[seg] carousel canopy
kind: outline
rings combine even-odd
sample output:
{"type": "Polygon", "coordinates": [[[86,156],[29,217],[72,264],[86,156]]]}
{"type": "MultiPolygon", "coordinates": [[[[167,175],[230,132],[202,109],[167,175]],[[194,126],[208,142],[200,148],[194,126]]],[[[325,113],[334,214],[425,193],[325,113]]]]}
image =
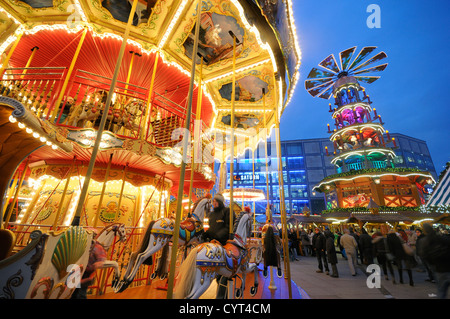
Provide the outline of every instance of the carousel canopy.
{"type": "MultiPolygon", "coordinates": [[[[275,110],[280,115],[288,103],[299,78],[300,52],[292,13],[292,0],[274,2],[241,0],[223,1],[201,1],[201,21],[197,62],[196,84],[202,83],[202,103],[201,118],[207,126],[225,134],[230,127],[231,99],[233,72],[236,80],[235,111],[235,126],[237,133],[248,138],[264,126],[273,127],[275,119],[275,110]],[[200,78],[200,55],[203,59],[202,78],[200,78]],[[233,60],[233,37],[236,38],[235,55],[233,60]]],[[[75,70],[87,71],[100,76],[111,77],[122,37],[126,28],[133,2],[114,0],[106,1],[72,0],[60,2],[49,0],[24,0],[0,3],[0,19],[5,22],[0,27],[0,38],[3,42],[0,53],[8,52],[17,34],[25,32],[10,62],[11,67],[24,67],[33,47],[40,47],[30,66],[48,66],[69,65],[83,28],[88,28],[89,32],[76,63],[75,70]]],[[[195,25],[197,20],[197,1],[177,0],[158,0],[152,1],[138,0],[136,9],[129,32],[129,37],[119,76],[119,81],[126,81],[132,53],[138,53],[129,82],[141,88],[149,87],[156,54],[160,54],[161,60],[157,65],[154,93],[168,98],[173,102],[184,107],[187,103],[195,25]]],[[[193,112],[195,113],[197,95],[193,93],[193,112]]],[[[260,142],[251,140],[250,144],[260,142]]]]}
{"type": "MultiPolygon", "coordinates": [[[[263,190],[258,189],[242,188],[234,188],[233,191],[233,198],[237,200],[248,201],[254,201],[263,200],[265,199],[265,195],[263,190]]],[[[227,189],[223,191],[223,195],[228,201],[230,198],[230,189],[227,189]]]]}
{"type": "Polygon", "coordinates": [[[447,169],[446,173],[445,174],[438,183],[436,187],[433,191],[431,198],[429,200],[426,205],[428,207],[435,206],[450,205],[450,169],[447,169]]]}
{"type": "Polygon", "coordinates": [[[352,213],[345,223],[356,223],[360,222],[364,223],[368,222],[369,223],[385,223],[387,222],[392,223],[401,222],[408,223],[412,223],[413,221],[412,219],[406,216],[399,213],[393,212],[387,213],[380,213],[376,214],[368,213],[352,213]]]}

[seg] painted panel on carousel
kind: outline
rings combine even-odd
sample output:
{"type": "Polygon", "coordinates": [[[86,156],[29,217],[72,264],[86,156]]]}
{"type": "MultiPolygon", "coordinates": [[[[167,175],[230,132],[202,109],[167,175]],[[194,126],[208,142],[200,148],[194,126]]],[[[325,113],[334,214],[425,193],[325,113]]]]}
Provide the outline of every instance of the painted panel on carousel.
{"type": "Polygon", "coordinates": [[[253,0],[260,7],[263,14],[274,29],[283,51],[286,60],[286,64],[288,69],[290,81],[292,80],[293,75],[297,72],[299,59],[298,54],[294,45],[295,41],[293,32],[296,30],[291,30],[289,23],[288,10],[286,0],[281,1],[265,0],[253,0]]]}
{"type": "Polygon", "coordinates": [[[20,2],[23,2],[27,4],[33,8],[42,8],[53,7],[53,0],[20,0],[20,2]]]}
{"type": "MultiPolygon", "coordinates": [[[[235,90],[235,100],[238,101],[253,102],[260,101],[263,96],[262,91],[268,92],[268,85],[266,82],[255,76],[248,75],[236,81],[235,90]]],[[[218,90],[220,94],[225,100],[231,101],[232,97],[232,82],[225,84],[218,90]]]]}
{"type": "MultiPolygon", "coordinates": [[[[209,12],[202,13],[199,35],[199,43],[198,52],[206,59],[205,64],[210,65],[225,59],[231,59],[233,54],[233,38],[229,35],[230,30],[237,38],[239,43],[236,44],[236,56],[238,56],[242,53],[243,47],[244,29],[240,26],[235,18],[230,16],[209,12]]],[[[191,59],[192,52],[195,36],[195,25],[185,40],[183,44],[185,55],[191,59]]],[[[200,59],[198,57],[195,63],[200,63],[200,59]]]]}
{"type": "Polygon", "coordinates": [[[88,195],[85,208],[87,224],[90,225],[94,224],[95,216],[98,216],[98,220],[102,222],[106,225],[110,223],[118,222],[123,223],[126,225],[132,225],[132,219],[135,212],[136,200],[136,196],[128,194],[123,194],[121,201],[120,200],[120,193],[112,192],[104,192],[101,205],[99,209],[99,203],[102,192],[93,190],[88,192],[88,195]],[[119,200],[120,201],[120,208],[119,205],[119,200]]]}
{"type": "MultiPolygon", "coordinates": [[[[235,114],[235,121],[234,119],[235,128],[240,128],[247,129],[253,127],[254,127],[259,124],[262,120],[262,118],[258,118],[256,115],[252,114],[241,114],[237,116],[235,114]]],[[[231,126],[231,114],[229,114],[222,116],[221,121],[221,122],[227,126],[231,126]]]]}
{"type": "MultiPolygon", "coordinates": [[[[103,0],[101,3],[102,7],[109,11],[113,17],[113,18],[122,22],[127,23],[132,6],[133,2],[132,0],[125,1],[123,0],[103,0]]],[[[141,23],[147,22],[150,15],[151,9],[156,1],[144,1],[140,0],[137,5],[135,13],[133,17],[132,25],[136,26],[141,23]]]]}
{"type": "Polygon", "coordinates": [[[87,231],[80,227],[70,227],[65,231],[57,233],[53,232],[50,233],[45,248],[45,252],[42,262],[37,270],[36,275],[30,286],[26,299],[65,299],[70,298],[76,286],[74,279],[81,278],[86,268],[88,261],[90,249],[93,237],[93,233],[87,231]]]}
{"type": "MultiPolygon", "coordinates": [[[[35,219],[35,222],[49,225],[54,223],[55,218],[60,205],[62,205],[61,212],[66,212],[67,211],[74,192],[73,190],[68,190],[64,199],[64,203],[61,203],[63,192],[62,188],[55,190],[47,190],[40,193],[40,196],[37,202],[31,218],[35,219]]],[[[59,217],[58,224],[62,224],[64,215],[62,213],[59,217]]],[[[29,220],[28,222],[33,222],[29,220]]]]}
{"type": "Polygon", "coordinates": [[[0,261],[0,299],[24,299],[36,274],[37,269],[41,263],[43,256],[44,248],[48,235],[44,234],[40,231],[33,231],[30,235],[31,242],[20,251],[6,259],[0,261]]]}

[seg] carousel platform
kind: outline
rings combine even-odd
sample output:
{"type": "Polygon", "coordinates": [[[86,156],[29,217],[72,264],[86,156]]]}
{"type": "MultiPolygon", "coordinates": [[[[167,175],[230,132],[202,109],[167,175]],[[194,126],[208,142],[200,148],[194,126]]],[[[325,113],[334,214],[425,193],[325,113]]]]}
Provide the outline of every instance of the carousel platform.
{"type": "MultiPolygon", "coordinates": [[[[246,284],[243,299],[289,299],[289,295],[288,280],[284,278],[279,278],[274,274],[274,280],[276,288],[273,290],[269,289],[270,277],[264,278],[262,271],[262,266],[259,266],[258,276],[259,286],[257,294],[252,297],[249,292],[249,287],[253,284],[254,280],[253,273],[247,275],[246,284]]],[[[167,280],[154,279],[150,285],[130,288],[121,293],[107,293],[103,295],[87,297],[89,299],[158,299],[166,299],[167,291],[167,280]]],[[[299,287],[291,280],[292,299],[310,299],[307,293],[299,287]]]]}

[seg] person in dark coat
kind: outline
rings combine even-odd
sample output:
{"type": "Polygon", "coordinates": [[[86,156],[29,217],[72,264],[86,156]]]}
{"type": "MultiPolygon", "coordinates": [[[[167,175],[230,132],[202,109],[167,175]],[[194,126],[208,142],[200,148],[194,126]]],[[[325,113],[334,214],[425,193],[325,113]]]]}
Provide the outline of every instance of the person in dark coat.
{"type": "Polygon", "coordinates": [[[389,269],[390,275],[391,273],[393,283],[395,284],[395,277],[392,265],[391,260],[388,259],[388,255],[389,251],[386,237],[384,237],[380,232],[375,233],[372,241],[373,245],[373,256],[375,256],[379,265],[382,267],[384,275],[386,280],[389,280],[388,274],[387,270],[389,269]]]}
{"type": "Polygon", "coordinates": [[[329,269],[327,260],[326,255],[326,239],[323,233],[321,233],[319,228],[315,228],[315,233],[312,240],[312,243],[314,251],[315,251],[318,262],[318,268],[320,268],[316,271],[319,273],[323,273],[324,267],[326,272],[327,276],[329,273],[329,269]]]}
{"type": "Polygon", "coordinates": [[[362,253],[363,258],[363,262],[366,266],[367,265],[373,264],[373,251],[372,238],[363,227],[362,229],[362,233],[359,238],[359,246],[362,253]]]}
{"type": "Polygon", "coordinates": [[[409,285],[414,286],[412,274],[412,262],[411,257],[406,254],[404,249],[402,245],[402,241],[401,236],[394,232],[396,231],[391,231],[387,236],[387,241],[390,252],[394,255],[394,261],[398,268],[398,270],[400,281],[403,285],[403,270],[406,269],[409,277],[409,285]]]}
{"type": "Polygon", "coordinates": [[[326,238],[326,253],[328,262],[331,264],[332,274],[329,276],[336,278],[340,277],[339,276],[337,268],[337,265],[338,261],[334,242],[335,238],[332,232],[328,230],[326,230],[324,234],[326,238]]]}
{"type": "MultiPolygon", "coordinates": [[[[217,193],[213,198],[213,205],[214,209],[209,215],[209,226],[208,230],[204,232],[202,237],[204,241],[217,240],[224,246],[231,237],[229,230],[230,230],[230,208],[225,206],[225,201],[224,197],[221,193],[217,193]]],[[[216,297],[218,299],[224,299],[226,295],[226,289],[228,282],[228,278],[218,275],[217,278],[219,288],[216,297]]],[[[232,212],[233,216],[233,224],[235,220],[234,212],[232,212]]]]}
{"type": "Polygon", "coordinates": [[[425,238],[421,244],[420,252],[419,252],[423,259],[431,266],[435,276],[437,284],[437,297],[440,299],[446,299],[449,287],[450,287],[450,237],[447,235],[438,235],[431,225],[425,223],[423,227],[425,235],[425,238]]]}
{"type": "Polygon", "coordinates": [[[299,243],[296,231],[292,228],[289,231],[288,235],[289,245],[289,254],[292,262],[293,260],[297,261],[299,260],[297,257],[299,253],[298,252],[299,243]]]}
{"type": "Polygon", "coordinates": [[[422,264],[426,271],[428,275],[428,279],[425,280],[428,281],[435,283],[434,276],[430,266],[427,261],[423,259],[421,255],[423,250],[422,245],[426,236],[425,235],[421,229],[416,229],[415,231],[417,235],[416,246],[416,253],[418,258],[418,262],[422,264]]]}
{"type": "MultiPolygon", "coordinates": [[[[228,239],[231,239],[229,235],[230,225],[230,208],[225,206],[225,200],[222,194],[218,193],[213,197],[213,205],[214,209],[209,215],[209,226],[208,230],[204,232],[203,237],[204,241],[209,241],[213,239],[217,240],[223,245],[225,245],[228,239]]],[[[233,216],[233,221],[235,220],[235,216],[233,216]]]]}

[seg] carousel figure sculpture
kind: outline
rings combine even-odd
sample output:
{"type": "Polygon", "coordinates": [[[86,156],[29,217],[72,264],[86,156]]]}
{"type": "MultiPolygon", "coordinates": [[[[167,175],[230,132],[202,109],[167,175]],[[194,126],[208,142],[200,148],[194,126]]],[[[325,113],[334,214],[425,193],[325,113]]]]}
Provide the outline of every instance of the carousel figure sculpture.
{"type": "Polygon", "coordinates": [[[119,236],[119,242],[126,240],[126,232],[124,224],[113,224],[106,227],[94,238],[89,255],[89,260],[82,278],[80,282],[80,288],[75,289],[71,297],[73,299],[86,299],[87,295],[87,289],[93,282],[96,274],[96,270],[113,267],[114,269],[114,276],[113,283],[120,278],[120,270],[117,262],[112,260],[107,260],[107,252],[110,248],[115,237],[119,236]]]}
{"type": "MultiPolygon", "coordinates": [[[[132,282],[141,264],[152,265],[152,256],[157,252],[165,247],[172,239],[175,230],[179,232],[179,246],[186,246],[196,240],[200,239],[203,232],[203,223],[206,213],[211,210],[211,195],[209,194],[194,203],[192,215],[187,217],[184,221],[181,222],[180,229],[174,230],[175,220],[170,218],[161,218],[150,222],[138,250],[132,254],[126,271],[122,280],[118,281],[113,284],[114,291],[117,293],[123,292],[132,282]]],[[[167,257],[168,249],[164,249],[159,260],[165,260],[167,257]]],[[[156,273],[153,273],[152,278],[156,278],[156,273]]]]}
{"type": "Polygon", "coordinates": [[[235,289],[234,294],[235,298],[241,298],[245,289],[246,274],[255,271],[255,282],[250,291],[252,296],[256,294],[258,286],[257,275],[257,264],[248,262],[250,254],[247,248],[247,238],[251,236],[252,218],[252,214],[244,211],[237,218],[234,224],[234,238],[223,245],[214,240],[210,242],[203,243],[195,247],[189,254],[182,264],[179,271],[174,291],[175,298],[180,299],[197,299],[208,289],[217,276],[222,276],[230,279],[242,274],[242,283],[241,287],[235,289]]]}

